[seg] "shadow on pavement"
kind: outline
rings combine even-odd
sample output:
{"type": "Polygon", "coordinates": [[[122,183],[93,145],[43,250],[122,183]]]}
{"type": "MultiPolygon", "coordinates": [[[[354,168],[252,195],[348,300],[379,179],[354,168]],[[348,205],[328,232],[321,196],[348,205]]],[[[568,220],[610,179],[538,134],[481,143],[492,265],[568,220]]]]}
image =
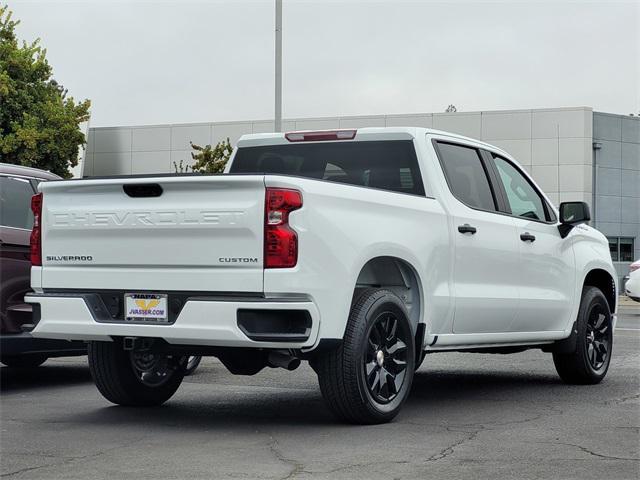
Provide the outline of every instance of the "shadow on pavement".
{"type": "MultiPolygon", "coordinates": [[[[96,393],[99,404],[82,405],[65,419],[58,411],[57,421],[107,428],[116,425],[136,427],[142,425],[151,429],[205,430],[209,428],[251,428],[269,425],[296,426],[333,425],[337,427],[344,426],[331,415],[324,404],[319,389],[297,388],[285,382],[273,382],[267,389],[257,385],[228,384],[228,372],[206,383],[185,384],[170,401],[160,407],[142,408],[113,406],[96,393]]],[[[603,389],[598,387],[572,387],[563,384],[554,372],[457,370],[450,369],[422,369],[416,373],[411,393],[398,421],[402,422],[424,417],[426,410],[430,421],[438,422],[441,414],[450,407],[458,411],[471,411],[502,398],[506,402],[533,401],[553,404],[570,402],[603,389]]],[[[46,364],[41,368],[26,370],[1,368],[1,391],[20,391],[92,383],[88,367],[83,365],[46,364]]]]}
{"type": "MultiPolygon", "coordinates": [[[[270,425],[293,426],[312,426],[317,425],[353,428],[341,423],[333,417],[327,409],[318,390],[306,390],[290,389],[262,391],[258,386],[254,392],[224,390],[224,392],[202,391],[181,397],[180,391],[166,404],[159,407],[143,408],[108,406],[74,414],[73,421],[90,424],[94,426],[121,425],[130,426],[143,425],[147,428],[156,429],[205,430],[211,428],[251,428],[270,425]]],[[[472,408],[480,401],[492,397],[521,397],[540,396],[551,400],[557,397],[557,389],[547,387],[560,387],[562,382],[554,375],[469,372],[465,373],[445,371],[417,373],[411,394],[399,421],[408,420],[415,416],[424,416],[424,410],[431,411],[437,416],[441,406],[454,404],[459,409],[472,408]]]]}
{"type": "Polygon", "coordinates": [[[79,365],[77,363],[72,365],[46,363],[38,368],[9,368],[4,366],[0,368],[0,393],[13,392],[23,390],[29,390],[46,388],[54,386],[66,386],[75,385],[92,382],[88,366],[86,363],[79,365]]]}

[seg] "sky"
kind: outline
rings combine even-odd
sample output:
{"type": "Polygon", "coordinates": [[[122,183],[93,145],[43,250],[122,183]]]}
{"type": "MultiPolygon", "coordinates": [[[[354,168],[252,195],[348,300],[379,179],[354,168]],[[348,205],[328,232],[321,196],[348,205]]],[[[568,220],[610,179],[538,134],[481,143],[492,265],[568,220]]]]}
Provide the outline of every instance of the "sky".
{"type": "MultiPolygon", "coordinates": [[[[579,106],[590,106],[599,111],[623,114],[640,113],[640,1],[501,1],[321,1],[283,0],[283,114],[284,118],[440,112],[452,103],[461,111],[579,106]]],[[[230,1],[0,0],[10,6],[20,23],[18,37],[30,41],[40,36],[57,81],[66,87],[74,98],[92,100],[91,126],[133,125],[271,119],[274,111],[274,0],[230,1]]]]}

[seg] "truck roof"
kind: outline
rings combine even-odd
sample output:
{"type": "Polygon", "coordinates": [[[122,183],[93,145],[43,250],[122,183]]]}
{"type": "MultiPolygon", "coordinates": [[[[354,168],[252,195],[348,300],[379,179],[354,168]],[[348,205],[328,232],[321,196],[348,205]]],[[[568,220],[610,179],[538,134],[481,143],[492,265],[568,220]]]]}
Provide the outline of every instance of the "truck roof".
{"type": "Polygon", "coordinates": [[[241,136],[237,144],[238,147],[245,147],[267,145],[286,144],[291,143],[285,139],[285,135],[291,133],[320,132],[352,131],[356,131],[355,140],[362,141],[391,140],[413,139],[421,135],[431,134],[440,136],[444,136],[496,150],[509,155],[501,149],[495,146],[484,142],[480,140],[454,133],[435,129],[420,127],[397,127],[376,127],[348,128],[309,130],[300,130],[278,133],[268,133],[246,134],[241,136]]]}

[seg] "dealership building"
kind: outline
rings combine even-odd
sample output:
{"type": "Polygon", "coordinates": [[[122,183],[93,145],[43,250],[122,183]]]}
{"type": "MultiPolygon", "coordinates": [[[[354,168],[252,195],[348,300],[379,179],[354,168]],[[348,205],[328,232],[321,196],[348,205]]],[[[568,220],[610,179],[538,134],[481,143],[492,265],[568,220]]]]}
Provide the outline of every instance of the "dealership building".
{"type": "MultiPolygon", "coordinates": [[[[571,200],[585,201],[591,206],[592,224],[609,238],[611,253],[620,277],[627,273],[629,263],[640,256],[640,118],[597,112],[587,107],[393,115],[357,116],[289,119],[283,120],[283,131],[395,126],[418,126],[453,132],[493,144],[510,153],[530,174],[555,203],[571,200]]],[[[273,132],[274,121],[250,121],[110,127],[89,128],[87,145],[79,166],[82,176],[120,175],[176,172],[174,163],[192,164],[190,142],[200,145],[214,144],[229,137],[233,145],[242,134],[273,132]]]]}

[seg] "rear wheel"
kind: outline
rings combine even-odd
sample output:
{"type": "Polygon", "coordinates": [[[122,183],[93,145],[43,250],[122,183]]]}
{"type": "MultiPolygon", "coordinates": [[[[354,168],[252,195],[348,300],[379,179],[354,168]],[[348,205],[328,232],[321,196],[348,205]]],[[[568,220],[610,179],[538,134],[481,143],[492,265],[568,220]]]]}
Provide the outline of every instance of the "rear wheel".
{"type": "Polygon", "coordinates": [[[17,368],[35,368],[43,364],[48,358],[46,355],[38,354],[23,354],[25,355],[8,356],[4,356],[0,358],[0,362],[8,367],[17,368]]]}
{"type": "Polygon", "coordinates": [[[88,348],[89,367],[96,386],[102,395],[112,403],[129,406],[150,406],[162,404],[174,394],[182,382],[187,357],[155,353],[144,350],[125,351],[118,342],[90,342],[88,348]]]}
{"type": "Polygon", "coordinates": [[[353,305],[342,344],[338,347],[321,355],[314,363],[323,397],[334,414],[341,419],[352,423],[371,424],[388,422],[396,416],[409,393],[413,377],[415,360],[413,336],[407,313],[402,301],[392,292],[381,289],[371,289],[364,292],[353,305]]]}
{"type": "Polygon", "coordinates": [[[608,303],[603,293],[596,287],[584,287],[576,327],[577,331],[575,352],[566,354],[554,353],[553,357],[556,370],[564,382],[572,384],[597,384],[605,377],[608,370],[611,358],[613,343],[613,331],[610,311],[608,303]]]}

